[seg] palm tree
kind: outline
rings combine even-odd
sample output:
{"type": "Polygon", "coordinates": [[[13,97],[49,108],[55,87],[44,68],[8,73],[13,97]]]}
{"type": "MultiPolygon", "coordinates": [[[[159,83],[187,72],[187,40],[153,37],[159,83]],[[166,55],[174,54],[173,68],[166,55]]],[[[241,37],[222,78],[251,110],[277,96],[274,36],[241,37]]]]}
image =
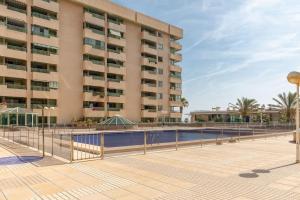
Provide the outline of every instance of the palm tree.
{"type": "Polygon", "coordinates": [[[285,122],[291,122],[294,120],[295,112],[296,98],[296,93],[289,92],[287,95],[285,92],[281,94],[278,94],[277,98],[273,98],[273,99],[276,103],[276,105],[271,104],[270,107],[271,108],[279,110],[283,116],[285,122]]]}
{"type": "Polygon", "coordinates": [[[244,122],[249,120],[250,114],[258,110],[259,106],[259,105],[255,99],[251,99],[243,97],[241,99],[237,99],[237,103],[235,105],[231,104],[234,108],[238,110],[244,122]]]}
{"type": "Polygon", "coordinates": [[[182,97],[181,99],[182,107],[180,107],[180,112],[182,113],[183,112],[183,108],[185,108],[189,106],[189,103],[186,98],[182,97]]]}

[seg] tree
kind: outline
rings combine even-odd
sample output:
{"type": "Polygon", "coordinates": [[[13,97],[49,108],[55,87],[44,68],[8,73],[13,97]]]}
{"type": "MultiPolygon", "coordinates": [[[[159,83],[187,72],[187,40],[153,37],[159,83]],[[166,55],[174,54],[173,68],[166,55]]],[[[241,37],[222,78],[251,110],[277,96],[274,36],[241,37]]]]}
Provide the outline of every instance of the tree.
{"type": "Polygon", "coordinates": [[[237,99],[237,103],[234,105],[232,106],[238,110],[244,122],[248,122],[250,117],[250,114],[257,111],[259,107],[259,105],[255,99],[251,99],[243,97],[241,99],[237,99]]]}
{"type": "Polygon", "coordinates": [[[275,105],[271,104],[272,105],[268,105],[273,109],[279,110],[282,115],[282,117],[283,121],[288,122],[292,122],[294,119],[295,115],[296,97],[297,99],[296,93],[289,92],[287,95],[285,92],[281,94],[278,94],[277,98],[273,98],[273,99],[276,103],[275,105]]]}
{"type": "Polygon", "coordinates": [[[183,112],[183,108],[185,108],[189,106],[189,103],[186,98],[182,97],[181,99],[182,107],[180,107],[180,112],[182,113],[183,112]]]}

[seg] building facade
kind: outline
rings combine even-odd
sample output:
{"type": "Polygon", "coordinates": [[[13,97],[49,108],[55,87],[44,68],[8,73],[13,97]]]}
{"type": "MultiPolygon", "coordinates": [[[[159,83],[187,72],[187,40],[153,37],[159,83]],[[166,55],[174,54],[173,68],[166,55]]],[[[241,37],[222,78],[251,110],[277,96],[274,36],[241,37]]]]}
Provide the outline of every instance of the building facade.
{"type": "Polygon", "coordinates": [[[183,30],[176,27],[105,0],[0,0],[0,102],[10,108],[17,107],[31,109],[36,113],[41,114],[41,107],[47,107],[52,108],[44,113],[52,123],[69,123],[74,120],[86,119],[99,120],[116,115],[120,115],[134,121],[152,122],[162,120],[175,122],[181,120],[180,106],[181,108],[181,68],[178,63],[183,59],[179,52],[183,46],[177,41],[183,38],[183,30]]]}
{"type": "MultiPolygon", "coordinates": [[[[203,110],[199,111],[194,111],[190,113],[191,121],[192,123],[201,122],[226,122],[230,123],[241,122],[243,121],[242,117],[238,111],[234,110],[211,110],[213,111],[206,110],[203,110]]],[[[251,113],[249,117],[246,118],[246,122],[262,122],[260,121],[267,122],[279,122],[280,120],[281,115],[279,111],[277,110],[266,109],[266,110],[251,113]]]]}

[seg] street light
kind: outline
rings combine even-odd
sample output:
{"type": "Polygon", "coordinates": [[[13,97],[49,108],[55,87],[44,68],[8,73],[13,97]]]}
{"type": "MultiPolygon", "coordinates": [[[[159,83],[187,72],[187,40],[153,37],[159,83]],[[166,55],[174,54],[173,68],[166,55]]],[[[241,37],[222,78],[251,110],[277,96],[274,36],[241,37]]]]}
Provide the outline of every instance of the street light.
{"type": "Polygon", "coordinates": [[[50,131],[51,125],[51,110],[55,110],[55,108],[53,107],[46,107],[44,108],[48,110],[48,127],[50,131]]]}
{"type": "Polygon", "coordinates": [[[299,163],[300,161],[299,144],[300,133],[299,126],[299,93],[300,77],[300,73],[298,72],[293,71],[288,74],[287,78],[289,82],[296,85],[297,91],[296,96],[297,94],[296,105],[296,163],[299,163]]]}

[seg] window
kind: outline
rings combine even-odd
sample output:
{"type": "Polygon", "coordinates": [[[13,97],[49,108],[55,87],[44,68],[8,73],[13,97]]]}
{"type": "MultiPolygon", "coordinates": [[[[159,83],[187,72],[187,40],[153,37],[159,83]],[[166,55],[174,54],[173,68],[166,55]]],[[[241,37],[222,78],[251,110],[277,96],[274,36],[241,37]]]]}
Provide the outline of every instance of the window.
{"type": "Polygon", "coordinates": [[[162,105],[158,105],[158,111],[162,111],[163,110],[163,106],[162,105]]]}
{"type": "Polygon", "coordinates": [[[163,87],[163,82],[162,81],[158,81],[158,87],[163,87]]]}
{"type": "Polygon", "coordinates": [[[158,62],[163,62],[163,58],[162,57],[158,57],[158,62]]]}
{"type": "Polygon", "coordinates": [[[158,71],[158,73],[162,75],[163,73],[163,69],[159,68],[158,71]]]}
{"type": "Polygon", "coordinates": [[[49,82],[49,88],[52,89],[58,89],[58,82],[54,81],[50,81],[52,82],[49,82]]]}
{"type": "Polygon", "coordinates": [[[163,94],[161,93],[158,94],[158,99],[163,99],[163,94]]]}
{"type": "Polygon", "coordinates": [[[84,44],[90,45],[94,48],[101,49],[105,49],[105,43],[99,40],[95,40],[90,38],[84,38],[84,44]]]}
{"type": "Polygon", "coordinates": [[[158,32],[158,37],[162,37],[163,36],[161,32],[158,32]]]}
{"type": "Polygon", "coordinates": [[[158,49],[163,50],[163,44],[159,43],[158,45],[158,49]]]}

